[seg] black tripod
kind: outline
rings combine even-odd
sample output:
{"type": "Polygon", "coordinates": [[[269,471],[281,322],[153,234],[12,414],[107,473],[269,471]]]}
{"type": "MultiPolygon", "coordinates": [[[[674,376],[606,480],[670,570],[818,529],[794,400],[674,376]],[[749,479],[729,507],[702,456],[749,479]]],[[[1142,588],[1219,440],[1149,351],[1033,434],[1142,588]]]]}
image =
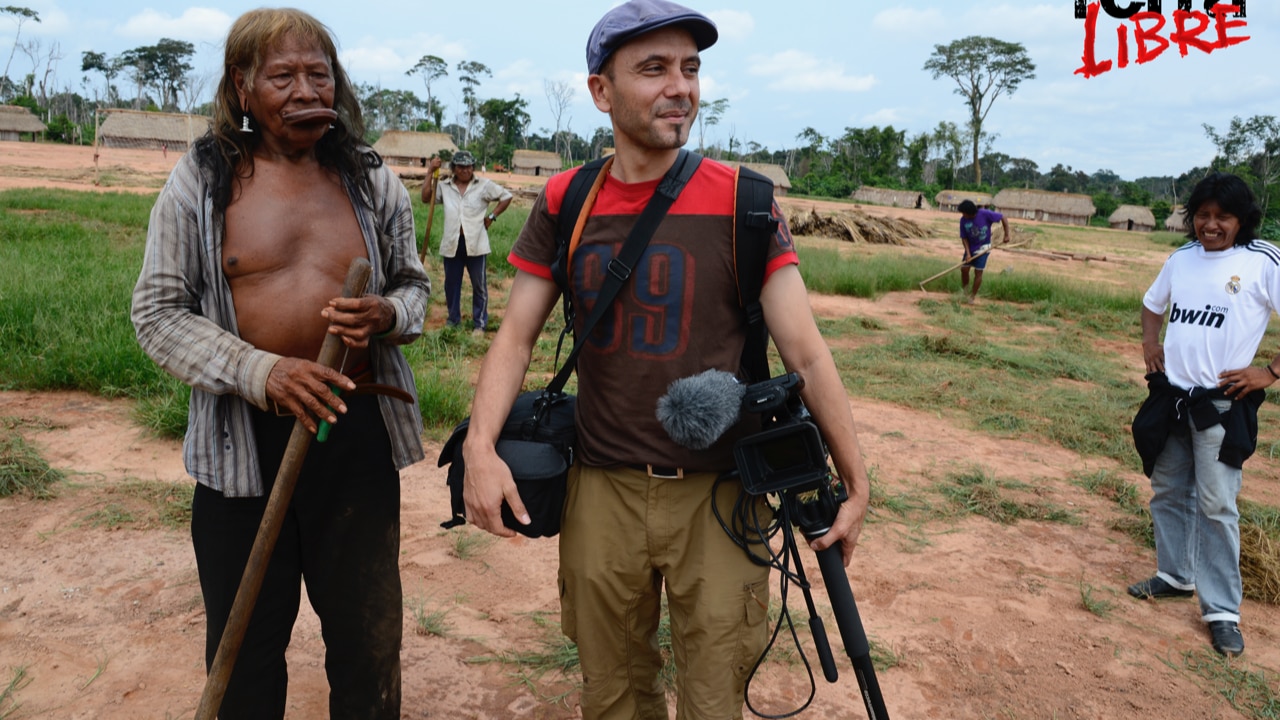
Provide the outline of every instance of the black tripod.
{"type": "MultiPolygon", "coordinates": [[[[879,687],[870,653],[869,644],[844,567],[840,545],[836,544],[816,553],[820,569],[845,650],[851,661],[870,720],[888,720],[889,716],[879,687]]],[[[829,532],[840,504],[848,497],[842,481],[833,478],[812,487],[787,489],[779,492],[783,515],[782,521],[788,529],[785,541],[794,546],[794,537],[789,529],[794,522],[808,541],[813,541],[829,532]]],[[[811,617],[810,626],[825,678],[832,683],[837,681],[838,675],[822,621],[815,613],[808,584],[803,582],[802,587],[811,617]]],[[[797,573],[803,581],[804,577],[798,554],[795,556],[797,573]]]]}

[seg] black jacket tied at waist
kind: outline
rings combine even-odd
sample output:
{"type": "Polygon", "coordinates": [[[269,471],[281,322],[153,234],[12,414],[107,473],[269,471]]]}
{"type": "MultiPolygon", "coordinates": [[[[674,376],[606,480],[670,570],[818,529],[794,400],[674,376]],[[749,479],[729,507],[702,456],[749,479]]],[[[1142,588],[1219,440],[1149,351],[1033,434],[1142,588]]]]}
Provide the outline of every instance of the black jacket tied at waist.
{"type": "Polygon", "coordinates": [[[1145,475],[1150,478],[1157,458],[1163,450],[1173,423],[1185,423],[1188,416],[1198,431],[1220,424],[1224,427],[1225,435],[1216,460],[1238,469],[1255,452],[1257,439],[1257,412],[1265,397],[1265,391],[1260,389],[1250,393],[1241,400],[1234,400],[1227,411],[1219,413],[1212,400],[1229,399],[1222,388],[1205,388],[1197,387],[1186,390],[1171,384],[1163,371],[1146,374],[1149,395],[1134,418],[1132,429],[1135,446],[1141,458],[1145,475]]]}

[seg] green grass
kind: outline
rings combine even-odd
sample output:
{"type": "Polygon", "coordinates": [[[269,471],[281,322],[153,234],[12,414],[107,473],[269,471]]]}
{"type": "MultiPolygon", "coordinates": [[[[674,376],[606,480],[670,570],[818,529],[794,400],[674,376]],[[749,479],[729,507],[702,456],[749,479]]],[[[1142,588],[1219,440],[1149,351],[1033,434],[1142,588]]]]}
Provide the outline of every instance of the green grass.
{"type": "Polygon", "coordinates": [[[60,471],[50,467],[38,451],[13,429],[0,427],[0,498],[19,494],[40,499],[48,499],[54,495],[54,485],[64,480],[64,474],[60,471]]]}
{"type": "Polygon", "coordinates": [[[416,600],[411,607],[414,623],[415,634],[427,636],[446,637],[452,629],[452,625],[447,621],[448,609],[442,609],[438,608],[428,609],[425,600],[416,600]]]}
{"type": "Polygon", "coordinates": [[[192,496],[194,492],[194,485],[190,483],[169,483],[150,480],[127,479],[119,483],[107,484],[98,487],[90,510],[82,516],[82,521],[91,526],[112,530],[128,528],[138,530],[161,528],[169,530],[184,530],[190,526],[192,496]]]}
{"type": "Polygon", "coordinates": [[[16,692],[32,682],[33,678],[28,676],[26,666],[10,667],[10,677],[7,683],[0,691],[0,720],[5,720],[12,717],[20,709],[21,704],[16,697],[16,692]]]}
{"type": "Polygon", "coordinates": [[[1113,501],[1122,512],[1121,517],[1111,520],[1109,527],[1124,534],[1143,547],[1154,549],[1154,530],[1147,504],[1138,498],[1138,487],[1106,471],[1098,471],[1090,474],[1076,474],[1071,480],[1092,494],[1113,501]]]}
{"type": "Polygon", "coordinates": [[[495,541],[495,536],[481,531],[472,531],[465,528],[448,531],[452,539],[450,552],[457,558],[461,560],[475,559],[485,552],[495,541]]]}
{"type": "MultiPolygon", "coordinates": [[[[1248,664],[1239,660],[1227,660],[1209,649],[1183,652],[1182,657],[1182,668],[1201,680],[1205,690],[1220,695],[1238,712],[1245,717],[1255,720],[1277,720],[1280,716],[1280,677],[1263,669],[1251,669],[1248,664]]],[[[1173,667],[1173,663],[1165,662],[1173,667]]]]}
{"type": "Polygon", "coordinates": [[[965,472],[950,474],[940,489],[941,494],[952,502],[953,506],[962,512],[981,516],[1001,524],[1013,524],[1020,520],[1044,521],[1078,525],[1079,520],[1074,513],[1041,501],[1018,499],[1023,495],[1034,492],[1031,487],[1023,483],[1007,480],[999,480],[978,467],[965,472]]]}
{"type": "Polygon", "coordinates": [[[1095,595],[1095,588],[1090,584],[1083,581],[1083,578],[1079,584],[1079,588],[1081,603],[1082,607],[1087,611],[1101,618],[1106,618],[1115,607],[1115,602],[1095,595]]]}

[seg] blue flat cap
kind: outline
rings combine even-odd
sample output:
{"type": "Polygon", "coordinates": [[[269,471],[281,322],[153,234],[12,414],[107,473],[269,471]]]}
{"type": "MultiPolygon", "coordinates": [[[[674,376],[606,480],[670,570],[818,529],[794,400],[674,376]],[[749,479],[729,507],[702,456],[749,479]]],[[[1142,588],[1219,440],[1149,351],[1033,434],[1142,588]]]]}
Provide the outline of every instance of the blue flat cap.
{"type": "Polygon", "coordinates": [[[666,0],[631,0],[607,12],[592,30],[587,43],[586,54],[589,73],[598,74],[608,58],[614,51],[630,40],[650,31],[674,25],[682,26],[690,32],[699,51],[706,49],[718,40],[718,32],[714,23],[707,17],[698,12],[666,0]]]}

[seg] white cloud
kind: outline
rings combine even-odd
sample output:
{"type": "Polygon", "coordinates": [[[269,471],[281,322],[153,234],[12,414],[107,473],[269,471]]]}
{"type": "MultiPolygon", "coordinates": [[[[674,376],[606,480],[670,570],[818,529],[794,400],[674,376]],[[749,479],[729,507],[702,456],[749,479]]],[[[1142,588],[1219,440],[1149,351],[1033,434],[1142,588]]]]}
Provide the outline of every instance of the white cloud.
{"type": "Polygon", "coordinates": [[[716,24],[721,40],[743,40],[748,38],[752,33],[755,27],[755,19],[750,13],[736,10],[718,10],[707,14],[716,24]]]}
{"type": "Polygon", "coordinates": [[[883,108],[873,113],[861,116],[860,121],[862,125],[879,126],[891,125],[900,122],[902,118],[898,110],[894,108],[883,108]]]}
{"type": "Polygon", "coordinates": [[[926,30],[938,29],[945,26],[946,22],[940,11],[935,9],[923,10],[908,8],[894,7],[882,11],[876,14],[872,21],[872,27],[877,30],[892,32],[911,32],[916,33],[926,30]]]}
{"type": "Polygon", "coordinates": [[[820,92],[825,91],[848,92],[860,92],[868,90],[877,83],[874,75],[855,76],[846,74],[843,63],[821,59],[809,53],[797,50],[787,50],[768,56],[753,56],[749,61],[748,72],[754,75],[771,79],[768,88],[775,90],[801,92],[820,92]]]}
{"type": "Polygon", "coordinates": [[[140,13],[130,18],[116,28],[121,36],[144,39],[153,42],[163,37],[192,41],[201,41],[222,42],[233,21],[231,17],[220,10],[209,8],[192,7],[183,12],[181,16],[175,17],[148,8],[140,13]]]}

